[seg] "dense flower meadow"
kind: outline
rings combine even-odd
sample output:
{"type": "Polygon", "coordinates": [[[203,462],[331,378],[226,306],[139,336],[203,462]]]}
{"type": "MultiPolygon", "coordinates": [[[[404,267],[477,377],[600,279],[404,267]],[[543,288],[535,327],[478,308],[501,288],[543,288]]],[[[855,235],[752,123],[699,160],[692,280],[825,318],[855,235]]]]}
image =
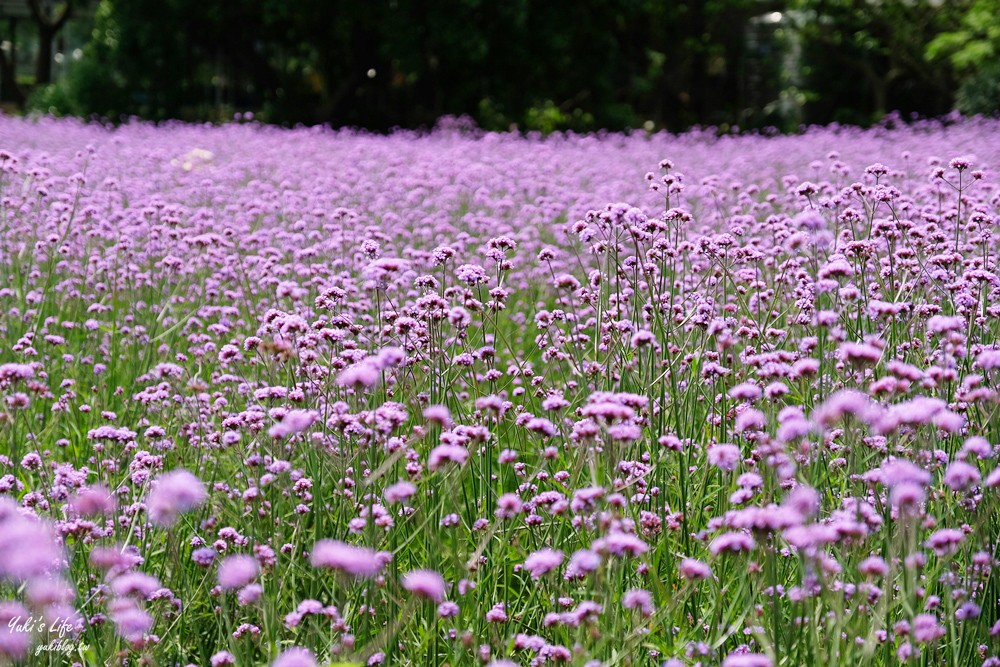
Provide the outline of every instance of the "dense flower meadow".
{"type": "Polygon", "coordinates": [[[1000,240],[1000,121],[954,119],[867,130],[821,127],[790,137],[644,134],[532,137],[482,133],[454,121],[425,134],[370,135],[344,130],[129,124],[114,130],[69,120],[0,120],[0,663],[110,665],[581,665],[743,667],[939,665],[1000,666],[1000,240]]]}

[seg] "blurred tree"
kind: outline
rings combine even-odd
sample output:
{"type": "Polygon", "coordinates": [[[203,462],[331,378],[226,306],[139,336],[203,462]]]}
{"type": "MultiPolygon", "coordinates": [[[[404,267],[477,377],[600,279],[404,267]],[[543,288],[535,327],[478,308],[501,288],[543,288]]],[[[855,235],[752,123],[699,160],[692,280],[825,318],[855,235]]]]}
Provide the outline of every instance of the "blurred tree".
{"type": "Polygon", "coordinates": [[[966,7],[959,24],[955,29],[941,33],[927,45],[927,54],[934,59],[948,59],[964,78],[957,95],[957,105],[961,111],[971,114],[979,113],[988,114],[1000,111],[1000,0],[972,0],[966,7]]]}
{"type": "Polygon", "coordinates": [[[807,99],[806,116],[825,121],[833,120],[864,124],[876,120],[889,111],[917,112],[926,115],[939,115],[951,110],[956,82],[951,68],[930,62],[925,55],[925,45],[940,31],[958,24],[965,0],[797,0],[793,6],[802,44],[803,78],[807,99]]]}
{"type": "Polygon", "coordinates": [[[190,0],[100,0],[93,40],[60,95],[49,95],[66,112],[108,115],[135,114],[151,118],[220,119],[245,108],[272,122],[324,122],[378,129],[428,126],[444,115],[471,114],[483,127],[535,130],[652,127],[680,130],[695,124],[720,126],[779,124],[790,130],[798,120],[790,95],[790,69],[799,70],[807,98],[804,120],[869,122],[890,109],[940,115],[951,107],[955,82],[951,63],[926,59],[923,46],[936,34],[960,26],[966,0],[940,7],[932,0],[570,0],[488,2],[484,0],[299,0],[229,0],[222,4],[190,0]]]}
{"type": "Polygon", "coordinates": [[[68,21],[73,11],[73,0],[25,0],[29,7],[31,15],[38,29],[38,52],[36,66],[35,85],[44,85],[51,82],[53,46],[56,36],[68,21]]]}

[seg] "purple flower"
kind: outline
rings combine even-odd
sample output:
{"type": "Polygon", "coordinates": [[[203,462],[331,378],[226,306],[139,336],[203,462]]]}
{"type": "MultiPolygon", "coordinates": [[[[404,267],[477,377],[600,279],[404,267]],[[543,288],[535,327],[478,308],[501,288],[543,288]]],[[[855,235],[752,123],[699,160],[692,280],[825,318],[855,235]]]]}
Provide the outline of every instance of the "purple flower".
{"type": "Polygon", "coordinates": [[[246,555],[233,555],[225,558],[219,566],[217,577],[219,585],[225,590],[233,590],[244,587],[256,578],[259,573],[259,565],[254,557],[246,555]]]}
{"type": "Polygon", "coordinates": [[[761,390],[759,386],[751,382],[745,382],[735,386],[729,390],[728,395],[735,400],[755,401],[761,397],[761,390]]]}
{"type": "Polygon", "coordinates": [[[211,667],[225,667],[236,664],[236,659],[229,651],[221,651],[211,656],[210,661],[211,667]]]}
{"type": "Polygon", "coordinates": [[[442,618],[448,618],[457,616],[460,610],[459,605],[453,602],[447,601],[439,604],[437,611],[439,616],[442,618]]]}
{"type": "Polygon", "coordinates": [[[734,553],[742,551],[751,551],[756,545],[754,539],[748,534],[741,532],[728,532],[720,535],[713,540],[709,547],[709,551],[713,556],[717,556],[722,553],[730,552],[734,553]]]}
{"type": "Polygon", "coordinates": [[[724,471],[728,472],[734,470],[741,460],[741,453],[738,446],[731,444],[716,444],[708,448],[707,453],[709,463],[714,466],[724,471]]]}
{"type": "Polygon", "coordinates": [[[602,561],[601,556],[597,553],[588,549],[582,549],[575,552],[571,557],[564,573],[565,579],[577,579],[582,578],[595,571],[600,567],[602,561]]]}
{"type": "Polygon", "coordinates": [[[428,460],[428,467],[431,471],[435,471],[447,462],[460,466],[464,464],[468,458],[469,454],[468,450],[460,445],[446,444],[442,444],[434,448],[430,453],[428,460]]]}
{"type": "Polygon", "coordinates": [[[989,349],[981,352],[976,359],[976,365],[981,369],[989,371],[1000,368],[1000,349],[989,349]]]}
{"type": "Polygon", "coordinates": [[[926,644],[934,642],[945,634],[945,629],[938,622],[937,618],[931,614],[923,613],[914,617],[912,627],[912,635],[915,641],[922,644],[926,644]]]}
{"type": "Polygon", "coordinates": [[[424,418],[428,421],[439,425],[445,428],[450,427],[452,421],[450,412],[446,406],[440,405],[432,405],[424,409],[423,414],[424,418]]]}
{"type": "Polygon", "coordinates": [[[731,653],[723,660],[722,667],[773,667],[773,661],[767,655],[750,653],[731,653]]]}
{"type": "Polygon", "coordinates": [[[486,613],[485,618],[486,621],[492,623],[503,623],[508,620],[508,616],[506,613],[504,603],[497,603],[486,613]]]}
{"type": "Polygon", "coordinates": [[[406,481],[399,481],[385,489],[383,496],[387,503],[393,503],[402,502],[413,496],[417,490],[415,485],[406,481]]]}
{"type": "Polygon", "coordinates": [[[276,439],[283,439],[295,434],[303,432],[316,422],[319,417],[318,412],[311,410],[292,410],[286,414],[280,421],[272,426],[268,432],[269,436],[276,439]]]}
{"type": "Polygon", "coordinates": [[[877,556],[871,556],[860,563],[858,568],[861,573],[870,576],[877,576],[882,577],[888,574],[889,568],[886,562],[881,558],[877,556]]]}
{"type": "Polygon", "coordinates": [[[84,487],[79,490],[76,495],[69,503],[70,510],[81,516],[90,516],[113,513],[117,505],[115,498],[104,485],[99,484],[92,486],[84,487]]]}
{"type": "Polygon", "coordinates": [[[964,461],[954,461],[948,467],[944,475],[943,482],[954,491],[965,491],[978,484],[981,479],[981,475],[978,469],[974,466],[964,461]]]}
{"type": "Polygon", "coordinates": [[[307,649],[299,647],[292,647],[282,652],[273,662],[271,667],[316,667],[317,663],[312,653],[307,649]]]}
{"type": "Polygon", "coordinates": [[[238,591],[237,598],[239,604],[244,606],[256,603],[261,597],[263,593],[263,587],[257,583],[252,583],[245,586],[238,591]]]}
{"type": "Polygon", "coordinates": [[[623,557],[628,556],[635,557],[639,556],[648,551],[648,545],[640,538],[634,534],[614,531],[595,541],[592,545],[592,549],[597,552],[623,557]]]}
{"type": "Polygon", "coordinates": [[[140,598],[146,598],[160,588],[160,582],[156,577],[140,572],[129,572],[119,576],[112,580],[110,587],[115,594],[121,597],[132,595],[136,595],[140,598]]]}
{"type": "Polygon", "coordinates": [[[203,547],[193,551],[191,555],[192,560],[198,565],[204,567],[208,567],[215,560],[217,553],[214,549],[207,547],[203,547]]]}
{"type": "Polygon", "coordinates": [[[339,541],[326,539],[320,541],[315,544],[311,553],[310,560],[313,567],[338,570],[356,578],[368,578],[373,577],[381,571],[384,565],[383,558],[374,550],[364,547],[357,547],[339,541]]]}
{"type": "Polygon", "coordinates": [[[110,610],[110,617],[115,626],[117,633],[126,640],[134,643],[140,641],[153,628],[154,620],[148,613],[137,606],[133,601],[117,601],[110,610]]]}
{"type": "Polygon", "coordinates": [[[949,554],[956,550],[959,544],[964,541],[964,534],[961,530],[944,528],[937,531],[929,536],[924,545],[931,549],[939,556],[944,556],[949,554]]]}
{"type": "Polygon", "coordinates": [[[340,372],[336,381],[338,385],[346,387],[352,387],[356,389],[369,389],[377,384],[381,376],[382,371],[370,360],[366,359],[340,372]]]}
{"type": "Polygon", "coordinates": [[[180,513],[191,511],[205,502],[208,496],[204,486],[200,480],[191,473],[185,470],[178,469],[162,475],[158,477],[149,496],[147,507],[151,522],[168,528],[175,523],[180,513]]]}
{"type": "Polygon", "coordinates": [[[22,515],[14,502],[0,497],[0,578],[16,582],[21,582],[62,569],[64,554],[57,537],[48,524],[40,520],[22,515]]]}
{"type": "Polygon", "coordinates": [[[28,654],[32,641],[32,633],[20,630],[16,626],[31,617],[31,612],[18,602],[8,601],[1,601],[0,606],[0,658],[5,658],[17,661],[24,659],[28,654]]]}
{"type": "Polygon", "coordinates": [[[446,586],[445,580],[438,572],[431,570],[414,570],[403,575],[402,582],[403,588],[417,596],[424,597],[438,603],[442,602],[445,596],[446,586]]]}
{"type": "Polygon", "coordinates": [[[524,569],[528,571],[533,579],[537,580],[546,574],[556,569],[563,562],[564,556],[562,552],[546,547],[529,555],[524,562],[524,569]]]}
{"type": "Polygon", "coordinates": [[[681,562],[678,569],[681,576],[686,579],[693,580],[703,580],[711,577],[711,569],[709,565],[699,560],[691,558],[684,558],[681,562]]]}
{"type": "Polygon", "coordinates": [[[647,617],[652,615],[654,611],[652,596],[649,591],[642,589],[631,589],[623,595],[622,604],[623,608],[628,609],[638,609],[642,615],[647,617]]]}

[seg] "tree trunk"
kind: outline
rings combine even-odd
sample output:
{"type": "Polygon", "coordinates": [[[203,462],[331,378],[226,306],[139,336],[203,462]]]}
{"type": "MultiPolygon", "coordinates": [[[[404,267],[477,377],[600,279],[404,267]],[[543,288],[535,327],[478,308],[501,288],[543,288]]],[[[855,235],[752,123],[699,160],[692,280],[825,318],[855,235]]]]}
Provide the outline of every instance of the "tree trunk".
{"type": "Polygon", "coordinates": [[[39,0],[27,0],[32,15],[38,27],[39,43],[38,59],[36,63],[36,70],[35,85],[44,85],[51,82],[52,74],[52,49],[55,37],[69,19],[73,8],[72,0],[67,0],[59,17],[50,17],[49,12],[43,11],[39,0]]]}
{"type": "Polygon", "coordinates": [[[39,24],[38,43],[39,50],[36,65],[36,72],[35,81],[36,85],[44,85],[51,82],[52,68],[52,50],[55,34],[49,25],[39,24]]]}
{"type": "Polygon", "coordinates": [[[10,35],[10,49],[9,54],[0,49],[0,89],[4,98],[11,101],[19,107],[23,107],[25,100],[25,95],[18,82],[16,74],[17,52],[17,19],[10,16],[8,24],[10,35]]]}

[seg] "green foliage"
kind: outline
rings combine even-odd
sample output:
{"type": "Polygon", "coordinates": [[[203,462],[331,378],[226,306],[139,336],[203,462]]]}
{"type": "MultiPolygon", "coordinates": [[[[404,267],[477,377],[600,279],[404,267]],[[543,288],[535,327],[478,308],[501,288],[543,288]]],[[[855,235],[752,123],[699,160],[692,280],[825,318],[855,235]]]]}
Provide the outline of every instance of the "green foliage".
{"type": "Polygon", "coordinates": [[[987,115],[996,113],[1000,108],[1000,60],[995,60],[985,64],[963,82],[957,96],[957,107],[962,113],[987,115]]]}
{"type": "Polygon", "coordinates": [[[963,1],[943,3],[936,0],[799,0],[793,3],[803,50],[802,83],[807,100],[806,115],[844,122],[867,124],[894,110],[919,112],[926,115],[942,115],[951,109],[957,82],[949,64],[929,60],[923,48],[935,36],[958,25],[961,19],[963,1]]]}
{"type": "Polygon", "coordinates": [[[930,58],[941,60],[946,59],[959,71],[965,75],[957,95],[957,106],[962,112],[972,114],[978,113],[987,114],[1000,111],[1000,18],[1000,0],[972,0],[968,5],[959,26],[955,29],[938,35],[927,45],[927,53],[930,58]]]}
{"type": "MultiPolygon", "coordinates": [[[[962,68],[994,57],[997,27],[988,19],[1000,0],[962,0],[943,4],[935,0],[729,0],[661,2],[652,0],[515,2],[388,0],[361,3],[344,0],[237,0],[210,4],[191,0],[100,0],[90,44],[62,87],[38,92],[35,109],[112,118],[135,114],[147,118],[226,119],[233,110],[254,110],[259,119],[277,123],[320,122],[377,128],[432,126],[443,115],[471,115],[483,128],[505,130],[512,126],[531,131],[619,129],[649,125],[677,130],[693,125],[796,128],[800,122],[872,122],[891,109],[937,116],[952,109],[962,68]]],[[[969,79],[970,90],[989,88],[969,79]]]]}

